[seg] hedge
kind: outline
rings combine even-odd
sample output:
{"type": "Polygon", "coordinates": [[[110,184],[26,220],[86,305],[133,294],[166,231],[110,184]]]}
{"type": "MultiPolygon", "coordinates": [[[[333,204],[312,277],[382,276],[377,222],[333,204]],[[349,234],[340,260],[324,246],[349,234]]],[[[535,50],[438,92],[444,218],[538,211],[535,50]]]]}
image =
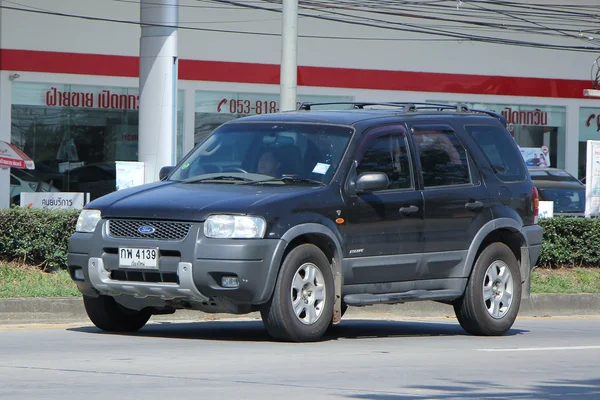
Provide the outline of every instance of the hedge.
{"type": "Polygon", "coordinates": [[[45,270],[54,270],[62,268],[66,268],[68,239],[73,234],[79,213],[77,210],[49,210],[15,207],[8,209],[0,209],[0,260],[7,261],[14,261],[31,265],[36,265],[45,270]]]}
{"type": "MultiPolygon", "coordinates": [[[[15,261],[39,266],[44,269],[66,268],[68,239],[74,231],[79,212],[68,210],[46,210],[15,207],[8,209],[0,209],[0,261],[15,261]]],[[[542,249],[537,266],[542,267],[593,267],[600,266],[600,219],[572,218],[556,217],[549,219],[540,219],[540,224],[544,230],[542,249]]]]}

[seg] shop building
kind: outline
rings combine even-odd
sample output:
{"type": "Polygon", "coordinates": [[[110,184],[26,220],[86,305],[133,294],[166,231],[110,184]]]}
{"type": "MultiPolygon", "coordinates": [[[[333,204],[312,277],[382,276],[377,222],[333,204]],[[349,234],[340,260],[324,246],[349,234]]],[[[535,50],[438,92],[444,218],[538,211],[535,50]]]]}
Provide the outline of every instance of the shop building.
{"type": "MultiPolygon", "coordinates": [[[[583,90],[591,88],[590,68],[599,54],[474,42],[423,41],[423,35],[379,29],[302,17],[298,25],[299,35],[310,33],[321,38],[300,38],[298,45],[298,101],[364,101],[461,102],[471,106],[503,113],[517,142],[521,147],[547,148],[546,162],[582,178],[585,174],[585,152],[587,139],[600,139],[600,99],[584,97],[583,90]]],[[[114,161],[138,161],[138,132],[139,84],[139,3],[102,0],[66,0],[50,6],[43,0],[23,0],[24,8],[116,20],[120,22],[85,19],[18,10],[4,1],[0,14],[0,140],[10,141],[36,161],[32,175],[62,191],[86,191],[95,197],[114,190],[114,161]]],[[[204,2],[181,0],[179,41],[177,113],[177,126],[173,141],[177,161],[222,122],[245,115],[279,112],[280,13],[220,6],[197,7],[204,2]],[[231,33],[197,30],[216,26],[231,33]],[[238,32],[259,32],[273,35],[252,35],[238,32]]],[[[0,207],[10,204],[10,169],[0,169],[0,207]]],[[[514,35],[510,38],[536,41],[535,35],[514,35]]],[[[555,39],[557,43],[581,45],[571,39],[555,39]]]]}

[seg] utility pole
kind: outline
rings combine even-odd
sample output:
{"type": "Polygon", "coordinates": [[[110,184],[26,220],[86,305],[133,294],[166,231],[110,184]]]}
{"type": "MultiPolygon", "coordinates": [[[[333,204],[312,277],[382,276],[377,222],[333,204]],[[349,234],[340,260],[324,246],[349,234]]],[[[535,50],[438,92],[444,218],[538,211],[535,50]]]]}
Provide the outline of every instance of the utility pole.
{"type": "Polygon", "coordinates": [[[280,110],[285,111],[296,110],[297,76],[297,42],[298,0],[283,0],[282,19],[282,44],[280,74],[280,110]]]}
{"type": "Polygon", "coordinates": [[[140,98],[138,136],[138,160],[144,163],[144,183],[157,182],[159,172],[162,167],[175,164],[175,146],[177,113],[176,108],[177,93],[178,41],[177,31],[179,11],[179,0],[140,0],[140,23],[141,27],[140,48],[140,65],[139,88],[140,98]]]}

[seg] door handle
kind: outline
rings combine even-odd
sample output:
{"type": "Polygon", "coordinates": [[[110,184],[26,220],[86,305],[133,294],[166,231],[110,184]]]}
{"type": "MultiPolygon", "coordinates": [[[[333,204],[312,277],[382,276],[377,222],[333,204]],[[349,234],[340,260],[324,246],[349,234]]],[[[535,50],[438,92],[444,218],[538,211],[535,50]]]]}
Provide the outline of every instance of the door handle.
{"type": "Polygon", "coordinates": [[[475,211],[480,209],[483,208],[483,203],[479,201],[471,201],[465,204],[465,208],[469,210],[475,211]]]}
{"type": "Polygon", "coordinates": [[[419,209],[420,208],[414,205],[412,205],[408,207],[402,207],[399,209],[400,213],[406,215],[414,213],[418,211],[419,209]]]}

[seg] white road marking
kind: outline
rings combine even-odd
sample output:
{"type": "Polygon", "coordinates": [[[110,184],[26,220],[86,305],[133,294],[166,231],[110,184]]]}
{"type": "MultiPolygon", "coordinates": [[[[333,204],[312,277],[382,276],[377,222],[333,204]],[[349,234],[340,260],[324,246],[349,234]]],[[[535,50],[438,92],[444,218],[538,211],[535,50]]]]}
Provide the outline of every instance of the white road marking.
{"type": "Polygon", "coordinates": [[[477,349],[478,351],[491,352],[511,352],[534,351],[553,351],[576,350],[587,350],[600,349],[600,346],[564,346],[562,347],[540,347],[518,348],[501,348],[481,349],[477,349]]]}

